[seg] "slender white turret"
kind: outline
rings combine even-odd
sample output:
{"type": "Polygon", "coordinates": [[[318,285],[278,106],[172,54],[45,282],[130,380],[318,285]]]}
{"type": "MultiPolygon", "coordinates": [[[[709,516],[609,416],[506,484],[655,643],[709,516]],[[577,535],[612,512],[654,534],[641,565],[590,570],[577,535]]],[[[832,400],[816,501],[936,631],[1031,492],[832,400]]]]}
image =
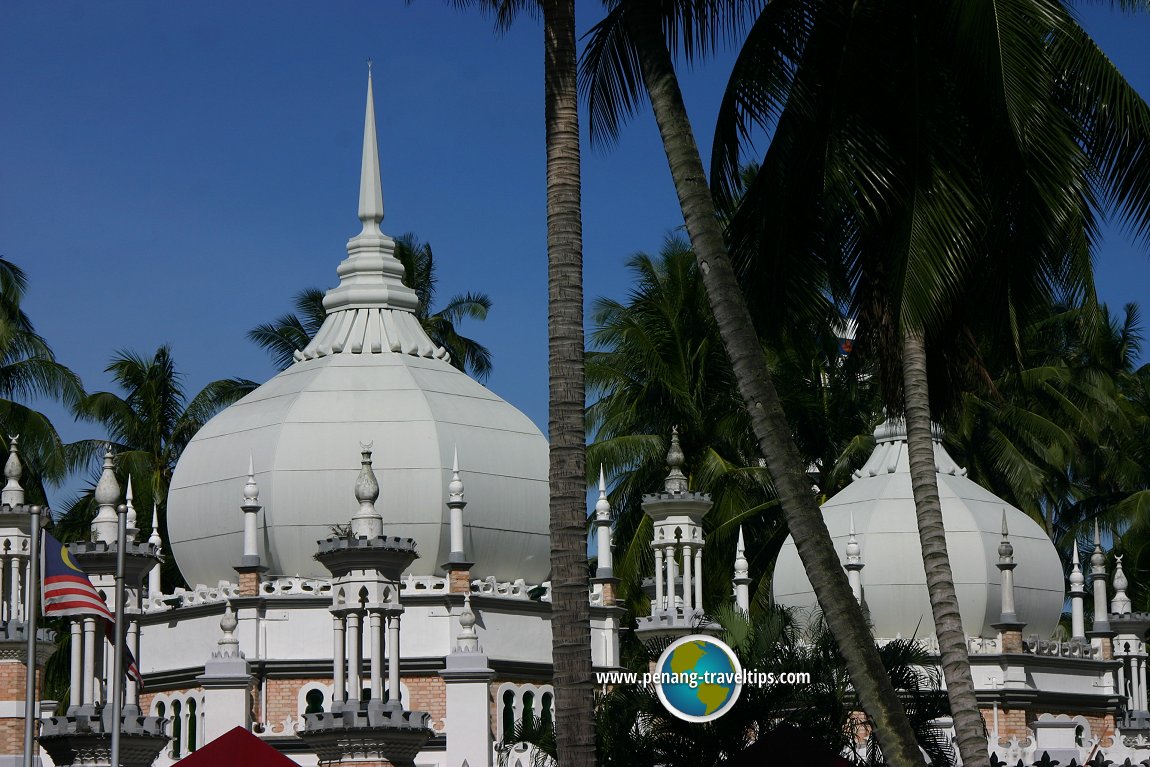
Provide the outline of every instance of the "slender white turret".
{"type": "Polygon", "coordinates": [[[126,530],[128,542],[133,542],[139,531],[137,512],[134,506],[134,495],[131,476],[130,473],[127,478],[126,487],[126,504],[127,508],[126,521],[126,530]]]}
{"type": "Polygon", "coordinates": [[[448,499],[446,503],[450,516],[450,544],[449,561],[454,562],[464,562],[466,558],[464,546],[463,511],[467,504],[464,498],[464,485],[460,477],[457,446],[453,453],[452,478],[448,486],[448,499]]]}
{"type": "Polygon", "coordinates": [[[1106,568],[1106,557],[1102,549],[1099,525],[1096,520],[1094,540],[1095,546],[1091,558],[1091,576],[1094,598],[1094,609],[1092,627],[1092,632],[1110,632],[1110,626],[1107,611],[1106,568]]]}
{"type": "Polygon", "coordinates": [[[613,558],[611,544],[611,507],[607,494],[604,468],[601,463],[599,482],[599,497],[595,505],[595,517],[597,556],[597,563],[596,578],[614,578],[613,567],[613,558]]]}
{"type": "MultiPolygon", "coordinates": [[[[158,562],[148,573],[148,595],[150,599],[158,596],[162,593],[161,580],[161,566],[158,562]]],[[[154,546],[161,562],[163,558],[162,539],[158,527],[158,505],[154,504],[153,508],[152,529],[148,542],[154,546]]]]}
{"type": "Polygon", "coordinates": [[[258,542],[258,514],[262,507],[259,503],[259,488],[254,476],[254,458],[249,454],[249,463],[247,477],[243,491],[243,501],[240,507],[244,515],[243,553],[240,566],[246,567],[257,566],[261,564],[260,560],[258,542]]]}
{"type": "Polygon", "coordinates": [[[1068,579],[1070,584],[1069,593],[1071,601],[1072,639],[1085,640],[1085,635],[1083,602],[1085,595],[1085,578],[1081,570],[1077,540],[1075,540],[1072,552],[1072,569],[1068,579]]]}
{"type": "Polygon", "coordinates": [[[1002,519],[1002,539],[998,547],[999,559],[997,566],[1001,574],[1001,611],[998,625],[1007,624],[1018,624],[1019,620],[1015,608],[1015,600],[1013,571],[1016,566],[1013,557],[1014,550],[1010,541],[1005,509],[1003,510],[1002,519]]]}
{"type": "Polygon", "coordinates": [[[856,600],[862,605],[863,597],[861,578],[861,571],[865,567],[861,554],[861,547],[857,539],[853,511],[850,516],[849,535],[846,547],[846,562],[844,567],[847,571],[849,584],[856,600]]]}
{"type": "Polygon", "coordinates": [[[739,527],[734,566],[734,576],[733,580],[737,607],[745,613],[749,613],[749,563],[746,558],[743,528],[739,527]]]}

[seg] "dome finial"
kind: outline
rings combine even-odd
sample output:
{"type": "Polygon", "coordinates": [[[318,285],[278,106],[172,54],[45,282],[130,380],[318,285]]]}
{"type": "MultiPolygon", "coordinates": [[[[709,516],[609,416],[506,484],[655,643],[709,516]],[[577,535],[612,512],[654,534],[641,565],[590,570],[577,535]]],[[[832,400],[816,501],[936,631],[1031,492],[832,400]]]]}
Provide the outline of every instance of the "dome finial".
{"type": "Polygon", "coordinates": [[[610,520],[611,506],[607,496],[604,467],[601,463],[598,488],[599,492],[599,497],[595,505],[595,511],[597,520],[610,520]]]}
{"type": "Polygon", "coordinates": [[[1129,584],[1128,580],[1125,575],[1122,564],[1123,555],[1115,555],[1115,570],[1113,578],[1113,585],[1115,593],[1111,601],[1110,613],[1121,614],[1131,613],[1132,608],[1132,603],[1125,591],[1129,584]]]}
{"type": "Polygon", "coordinates": [[[1000,560],[1000,564],[1005,563],[1013,562],[1013,546],[1009,539],[1009,533],[1005,508],[1002,511],[1002,540],[999,545],[998,550],[1000,560]]]}
{"type": "Polygon", "coordinates": [[[477,617],[473,611],[470,602],[470,592],[464,594],[463,609],[459,616],[460,632],[457,637],[456,652],[475,653],[480,651],[476,629],[477,617]]]}
{"type": "Polygon", "coordinates": [[[114,474],[114,452],[110,442],[106,447],[101,475],[94,491],[94,498],[100,508],[91,525],[92,536],[94,541],[100,541],[110,545],[117,541],[117,534],[118,522],[116,514],[116,504],[120,496],[120,488],[114,474]]]}
{"type": "Polygon", "coordinates": [[[259,488],[254,475],[254,460],[252,454],[249,452],[249,463],[247,476],[247,480],[244,486],[243,493],[244,506],[254,506],[258,504],[259,494],[259,488]]]}
{"type": "Polygon", "coordinates": [[[17,444],[19,435],[10,436],[10,452],[4,467],[4,475],[7,481],[0,494],[0,503],[13,507],[25,503],[25,492],[20,482],[23,472],[22,464],[19,458],[17,444]]]}
{"type": "Polygon", "coordinates": [[[361,469],[355,484],[355,496],[361,507],[351,519],[351,534],[355,537],[375,538],[383,535],[383,517],[375,510],[374,503],[378,499],[380,491],[379,484],[372,467],[372,452],[373,442],[361,443],[361,469]]]}
{"type": "Polygon", "coordinates": [[[685,493],[688,489],[688,481],[681,469],[685,462],[685,456],[680,446],[677,425],[672,430],[671,442],[666,457],[666,462],[669,469],[668,475],[665,481],[665,493],[685,493]]]}
{"type": "Polygon", "coordinates": [[[373,93],[371,60],[368,59],[368,81],[361,166],[358,216],[363,225],[363,234],[379,234],[379,224],[383,221],[384,213],[380,173],[373,93]]]}

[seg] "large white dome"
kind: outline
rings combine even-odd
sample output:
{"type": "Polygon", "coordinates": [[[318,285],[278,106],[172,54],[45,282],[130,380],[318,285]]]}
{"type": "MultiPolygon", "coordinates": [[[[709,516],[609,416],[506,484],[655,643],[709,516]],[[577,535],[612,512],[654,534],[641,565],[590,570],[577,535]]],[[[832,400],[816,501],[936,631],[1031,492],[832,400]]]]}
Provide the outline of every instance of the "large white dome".
{"type": "MultiPolygon", "coordinates": [[[[1000,621],[1000,572],[996,566],[1004,511],[1014,552],[1015,603],[1018,619],[1027,624],[1023,633],[1050,636],[1059,620],[1064,602],[1062,565],[1053,544],[1034,520],[966,477],[939,442],[935,442],[935,459],[949,555],[965,633],[969,636],[995,637],[998,632],[991,625],[1000,621]]],[[[864,599],[877,637],[886,638],[934,635],[934,625],[926,586],[903,425],[888,422],[876,429],[876,450],[851,483],[822,506],[823,516],[841,559],[845,562],[852,515],[864,565],[861,575],[864,599]]],[[[812,608],[817,603],[791,537],[787,539],[777,560],[772,588],[776,602],[787,607],[812,608]]]]}
{"type": "Polygon", "coordinates": [[[358,212],[364,229],[348,243],[348,257],[337,268],[341,283],[325,295],[326,320],[312,341],[296,355],[296,363],[211,420],[188,444],[175,470],[168,499],[168,528],[172,552],[188,582],[210,584],[232,577],[243,553],[243,516],[240,507],[250,454],[260,490],[259,543],[262,562],[273,574],[319,576],[327,573],[313,558],[318,540],[329,537],[333,526],[347,524],[358,506],[354,496],[361,443],[373,442],[385,535],[415,538],[420,558],[408,570],[414,574],[437,574],[450,553],[447,501],[453,454],[457,448],[466,495],[464,557],[474,563],[473,575],[540,582],[548,576],[548,445],[529,418],[449,364],[445,351],[432,343],[413,314],[419,303],[414,292],[402,284],[403,267],[394,256],[394,241],[378,229],[383,217],[370,78],[358,212]]]}

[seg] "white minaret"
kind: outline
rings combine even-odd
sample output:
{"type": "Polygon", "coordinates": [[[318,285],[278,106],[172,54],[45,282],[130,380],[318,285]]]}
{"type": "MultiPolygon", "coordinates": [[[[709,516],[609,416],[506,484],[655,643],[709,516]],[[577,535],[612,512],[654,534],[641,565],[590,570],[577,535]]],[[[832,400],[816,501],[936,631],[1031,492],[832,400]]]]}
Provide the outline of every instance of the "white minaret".
{"type": "Polygon", "coordinates": [[[383,517],[375,508],[375,503],[379,496],[380,488],[372,468],[372,442],[361,443],[361,471],[356,480],[354,494],[361,507],[351,519],[351,533],[354,538],[376,538],[383,535],[383,517]]]}
{"type": "Polygon", "coordinates": [[[116,505],[120,495],[120,488],[114,474],[113,467],[114,454],[110,443],[106,448],[101,475],[94,491],[94,498],[100,508],[91,525],[92,539],[112,546],[117,542],[118,524],[116,505]]]}
{"type": "Polygon", "coordinates": [[[126,533],[128,542],[134,542],[135,536],[139,533],[137,512],[134,506],[134,494],[130,473],[127,478],[126,489],[126,504],[127,508],[126,519],[126,533]]]}
{"type": "Polygon", "coordinates": [[[862,605],[863,595],[861,579],[861,571],[865,567],[861,554],[861,548],[856,536],[854,517],[851,511],[848,541],[846,545],[846,562],[844,566],[847,571],[849,584],[856,600],[862,605]]]}
{"type": "Polygon", "coordinates": [[[1107,611],[1106,575],[1106,558],[1101,546],[1100,529],[1096,521],[1095,528],[1095,547],[1091,557],[1091,578],[1094,596],[1094,609],[1092,627],[1092,633],[1105,632],[1111,632],[1107,611]]]}
{"type": "Polygon", "coordinates": [[[243,491],[243,501],[240,507],[244,515],[243,555],[241,561],[241,567],[257,567],[261,565],[258,544],[258,514],[262,507],[259,503],[259,489],[255,479],[253,458],[250,454],[247,478],[243,491]]]}
{"type": "Polygon", "coordinates": [[[463,512],[467,504],[464,495],[464,485],[460,477],[459,468],[458,451],[457,446],[453,453],[452,478],[448,486],[448,499],[446,503],[449,510],[450,520],[450,543],[449,562],[456,563],[462,563],[466,561],[466,556],[464,545],[463,512]]]}
{"type": "Polygon", "coordinates": [[[6,479],[6,484],[0,492],[0,505],[6,505],[12,507],[24,504],[25,500],[25,492],[20,482],[23,472],[17,449],[18,436],[11,436],[10,441],[10,452],[4,467],[4,475],[6,479]]]}
{"type": "Polygon", "coordinates": [[[1000,618],[996,626],[1001,626],[1005,625],[1016,626],[1020,623],[1016,612],[1013,573],[1016,566],[1013,557],[1013,546],[1010,541],[1005,509],[1002,515],[1002,539],[998,547],[999,559],[997,566],[1001,574],[1000,618]]]}
{"type": "Polygon", "coordinates": [[[734,565],[734,576],[733,580],[736,604],[738,608],[745,614],[749,614],[749,585],[751,580],[749,576],[749,563],[746,557],[744,535],[742,526],[740,525],[738,535],[734,565]]]}
{"type": "Polygon", "coordinates": [[[613,578],[613,560],[611,544],[611,506],[607,496],[604,468],[601,463],[599,482],[599,497],[595,505],[595,519],[597,554],[597,562],[596,578],[613,578]]]}
{"type": "MultiPolygon", "coordinates": [[[[163,562],[162,539],[158,529],[158,504],[153,504],[152,530],[147,542],[155,547],[156,554],[159,561],[163,562]]],[[[161,579],[161,566],[159,562],[148,572],[148,598],[154,598],[162,594],[161,579]]]]}
{"type": "Polygon", "coordinates": [[[1075,539],[1072,554],[1072,569],[1068,579],[1070,584],[1069,595],[1071,600],[1072,634],[1072,639],[1085,640],[1084,615],[1083,601],[1085,596],[1085,589],[1084,585],[1085,579],[1080,567],[1078,543],[1075,539]]]}

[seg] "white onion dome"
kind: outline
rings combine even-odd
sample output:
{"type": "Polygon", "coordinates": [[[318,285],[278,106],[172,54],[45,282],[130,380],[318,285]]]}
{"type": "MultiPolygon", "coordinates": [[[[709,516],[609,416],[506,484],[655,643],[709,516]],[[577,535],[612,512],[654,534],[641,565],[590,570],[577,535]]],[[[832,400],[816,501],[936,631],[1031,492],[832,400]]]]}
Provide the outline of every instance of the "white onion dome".
{"type": "MultiPolygon", "coordinates": [[[[968,478],[940,443],[937,431],[934,444],[938,486],[946,532],[946,540],[965,633],[969,636],[995,637],[999,632],[991,626],[1001,617],[999,556],[1003,513],[1009,525],[1009,543],[1013,547],[1016,614],[1026,625],[1023,633],[1050,636],[1059,620],[1064,604],[1063,571],[1056,549],[1036,521],[968,478]]],[[[823,516],[840,557],[848,548],[852,513],[855,524],[857,543],[866,553],[866,566],[862,576],[862,589],[876,638],[933,636],[934,626],[926,585],[907,454],[904,422],[887,421],[875,430],[876,450],[850,484],[822,506],[823,516]]],[[[816,600],[791,538],[786,539],[777,561],[772,587],[776,603],[805,610],[816,606],[816,600]]]]}
{"type": "Polygon", "coordinates": [[[234,576],[233,567],[243,549],[242,516],[234,513],[234,502],[247,480],[242,468],[254,457],[263,511],[259,536],[260,558],[273,574],[325,577],[326,571],[314,558],[317,541],[328,537],[361,506],[358,490],[360,444],[374,443],[374,466],[385,535],[415,538],[420,556],[408,571],[417,575],[438,574],[438,564],[447,561],[450,548],[447,495],[455,446],[469,456],[467,547],[474,575],[542,582],[549,571],[547,443],[537,427],[518,410],[451,365],[446,351],[431,342],[413,313],[419,303],[413,291],[401,283],[402,266],[394,255],[394,241],[378,229],[383,216],[371,81],[369,77],[359,209],[363,230],[347,244],[348,256],[336,270],[341,282],[325,295],[326,321],[293,365],[209,421],[187,446],[174,472],[169,495],[168,527],[173,555],[189,583],[214,583],[234,576]]]}

